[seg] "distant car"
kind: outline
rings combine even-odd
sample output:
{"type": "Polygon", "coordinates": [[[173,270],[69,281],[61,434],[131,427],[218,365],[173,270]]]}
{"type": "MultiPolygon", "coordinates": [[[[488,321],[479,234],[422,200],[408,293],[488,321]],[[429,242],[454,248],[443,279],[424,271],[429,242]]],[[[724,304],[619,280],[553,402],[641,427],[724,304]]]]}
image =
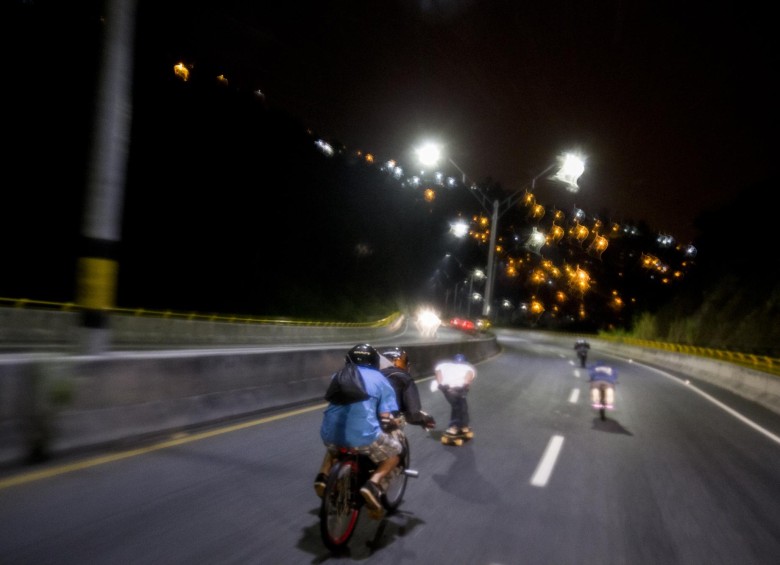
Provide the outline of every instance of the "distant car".
{"type": "Polygon", "coordinates": [[[476,319],[474,323],[477,331],[484,332],[488,331],[492,325],[490,321],[487,318],[481,317],[476,319]]]}
{"type": "Polygon", "coordinates": [[[450,318],[449,326],[455,329],[470,333],[476,332],[476,327],[473,321],[462,318],[456,317],[451,319],[450,318]]]}
{"type": "Polygon", "coordinates": [[[434,311],[428,308],[422,308],[418,310],[415,323],[419,333],[424,337],[435,337],[438,329],[441,325],[442,321],[434,311]]]}

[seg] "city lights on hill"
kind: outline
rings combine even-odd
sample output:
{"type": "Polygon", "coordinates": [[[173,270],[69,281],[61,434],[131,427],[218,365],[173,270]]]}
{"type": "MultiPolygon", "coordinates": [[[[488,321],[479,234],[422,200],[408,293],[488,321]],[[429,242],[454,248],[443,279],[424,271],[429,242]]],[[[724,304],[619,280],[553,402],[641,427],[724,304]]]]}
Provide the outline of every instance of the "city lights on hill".
{"type": "MultiPolygon", "coordinates": [[[[575,206],[568,211],[545,205],[535,193],[538,178],[562,184],[569,193],[579,192],[578,180],[585,171],[585,158],[575,153],[566,153],[559,156],[557,162],[532,179],[529,188],[515,193],[501,201],[489,199],[481,186],[470,180],[460,166],[445,154],[442,143],[426,141],[414,149],[415,173],[410,176],[396,159],[383,160],[377,170],[397,180],[400,186],[418,192],[423,202],[434,205],[441,190],[465,188],[481,203],[485,213],[474,214],[469,220],[459,219],[450,224],[450,233],[457,238],[467,238],[488,248],[488,264],[485,296],[479,295],[484,308],[483,316],[488,314],[493,298],[494,275],[498,272],[509,280],[538,285],[554,285],[564,272],[568,289],[552,289],[547,296],[547,301],[563,304],[571,300],[571,293],[580,299],[577,317],[586,319],[585,294],[596,290],[596,283],[582,265],[571,266],[566,258],[556,266],[546,255],[559,256],[553,249],[568,249],[570,253],[581,253],[600,262],[613,239],[645,237],[636,226],[611,221],[606,225],[601,218],[590,216],[582,209],[575,206]],[[498,232],[498,218],[510,210],[517,211],[525,224],[510,236],[498,232]],[[438,167],[444,162],[455,168],[460,176],[449,175],[438,167]],[[529,257],[517,257],[517,251],[529,252],[529,257]],[[552,176],[544,176],[554,169],[552,176]]],[[[658,249],[634,250],[623,255],[627,260],[633,259],[656,284],[668,285],[683,278],[697,252],[693,245],[679,245],[672,235],[658,233],[655,243],[658,249]],[[687,259],[673,269],[665,259],[667,251],[674,251],[687,259]]],[[[549,311],[549,315],[555,316],[564,311],[557,306],[545,310],[544,299],[540,296],[529,302],[521,302],[533,314],[549,311]]],[[[344,147],[337,150],[323,138],[313,141],[318,150],[328,158],[344,153],[344,147]]],[[[176,77],[185,82],[190,81],[194,66],[179,62],[173,68],[176,77]]],[[[372,166],[380,162],[373,154],[356,151],[350,155],[372,166]]],[[[615,293],[609,300],[609,308],[620,311],[626,303],[615,293]]],[[[228,77],[219,74],[215,82],[228,87],[228,77]]],[[[623,265],[615,276],[624,279],[627,265],[623,265]]],[[[504,311],[512,301],[498,301],[504,311]]],[[[476,293],[471,293],[469,304],[475,300],[476,293]]],[[[260,100],[266,97],[258,90],[260,100]]]]}

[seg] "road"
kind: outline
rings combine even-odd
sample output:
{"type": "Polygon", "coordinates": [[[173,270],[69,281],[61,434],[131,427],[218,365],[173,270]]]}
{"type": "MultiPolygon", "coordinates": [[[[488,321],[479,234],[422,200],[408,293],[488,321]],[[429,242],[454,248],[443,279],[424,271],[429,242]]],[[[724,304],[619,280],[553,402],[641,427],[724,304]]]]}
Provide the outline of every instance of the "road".
{"type": "Polygon", "coordinates": [[[325,563],[510,565],[611,564],[775,564],[780,551],[780,416],[719,389],[625,359],[612,358],[592,348],[589,361],[604,360],[619,370],[616,408],[603,423],[588,404],[586,373],[577,367],[573,349],[540,334],[501,331],[498,336],[504,352],[477,365],[479,373],[469,397],[475,439],[461,447],[444,446],[438,441],[450,410],[441,393],[420,382],[423,407],[437,419],[438,429],[428,433],[417,427],[407,427],[417,479],[411,479],[399,513],[377,522],[363,515],[347,555],[332,557],[320,542],[317,516],[319,501],[311,486],[323,453],[318,431],[323,404],[200,430],[108,453],[82,455],[0,475],[0,561],[4,564],[260,564],[325,563]]]}

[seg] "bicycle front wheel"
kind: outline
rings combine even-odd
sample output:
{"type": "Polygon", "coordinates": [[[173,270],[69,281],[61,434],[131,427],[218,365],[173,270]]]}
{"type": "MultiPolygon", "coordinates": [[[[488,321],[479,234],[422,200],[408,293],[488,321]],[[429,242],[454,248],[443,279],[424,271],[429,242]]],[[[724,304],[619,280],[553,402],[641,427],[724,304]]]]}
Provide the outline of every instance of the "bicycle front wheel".
{"type": "Polygon", "coordinates": [[[409,468],[410,462],[410,451],[407,437],[403,434],[399,439],[403,447],[399,464],[389,481],[383,497],[383,502],[386,509],[390,514],[396,510],[402,501],[406,489],[408,478],[404,471],[409,468]]]}
{"type": "Polygon", "coordinates": [[[329,475],[320,510],[320,532],[323,543],[332,551],[337,551],[345,547],[355,531],[359,514],[357,476],[356,469],[348,462],[337,462],[333,466],[329,475]]]}

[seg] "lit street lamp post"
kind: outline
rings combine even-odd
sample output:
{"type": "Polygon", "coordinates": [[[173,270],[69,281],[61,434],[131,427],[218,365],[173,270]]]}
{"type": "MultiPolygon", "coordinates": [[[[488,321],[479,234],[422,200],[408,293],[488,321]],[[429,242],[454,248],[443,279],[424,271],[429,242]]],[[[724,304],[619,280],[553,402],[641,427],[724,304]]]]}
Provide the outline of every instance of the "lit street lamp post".
{"type": "MultiPolygon", "coordinates": [[[[468,313],[466,317],[470,317],[470,309],[471,299],[473,292],[473,280],[475,276],[479,277],[482,273],[479,269],[475,269],[473,272],[469,273],[469,278],[464,279],[457,281],[454,288],[453,305],[453,311],[456,316],[462,316],[462,299],[461,295],[465,288],[466,283],[470,283],[467,298],[466,308],[468,313]]],[[[450,259],[454,260],[463,272],[468,272],[466,268],[458,258],[450,253],[447,253],[444,258],[445,261],[450,259]]]]}
{"type": "Polygon", "coordinates": [[[469,286],[469,290],[467,310],[467,318],[471,319],[471,305],[474,300],[475,295],[473,289],[474,279],[482,280],[486,276],[480,269],[475,269],[470,275],[469,279],[470,283],[469,286]]]}
{"type": "MultiPolygon", "coordinates": [[[[495,279],[495,250],[498,221],[517,201],[525,190],[519,190],[502,200],[496,199],[491,204],[489,199],[476,185],[472,183],[471,191],[486,211],[491,213],[491,223],[487,270],[487,277],[482,315],[489,318],[495,279]]],[[[559,163],[553,164],[540,173],[531,180],[532,191],[536,181],[556,167],[560,168],[552,179],[565,183],[571,192],[576,192],[578,188],[576,182],[584,171],[584,164],[582,159],[572,154],[566,154],[559,158],[559,163]]],[[[418,158],[425,164],[429,165],[438,162],[441,156],[440,149],[434,144],[426,144],[417,151],[418,158]]],[[[458,165],[448,158],[449,162],[461,173],[465,185],[466,175],[458,165]]]]}
{"type": "MultiPolygon", "coordinates": [[[[492,203],[492,208],[489,252],[488,257],[487,278],[483,308],[483,316],[489,317],[495,282],[495,252],[498,227],[498,220],[511,209],[522,195],[525,190],[519,190],[502,200],[495,199],[492,203]]],[[[554,178],[575,187],[576,181],[584,170],[581,160],[573,161],[571,155],[566,155],[559,171],[554,178]],[[564,167],[572,167],[571,171],[564,172],[564,167]]],[[[489,200],[485,194],[476,187],[472,187],[473,193],[486,211],[490,211],[489,200]]],[[[531,180],[532,191],[535,186],[535,181],[559,165],[554,163],[531,180]]]]}

